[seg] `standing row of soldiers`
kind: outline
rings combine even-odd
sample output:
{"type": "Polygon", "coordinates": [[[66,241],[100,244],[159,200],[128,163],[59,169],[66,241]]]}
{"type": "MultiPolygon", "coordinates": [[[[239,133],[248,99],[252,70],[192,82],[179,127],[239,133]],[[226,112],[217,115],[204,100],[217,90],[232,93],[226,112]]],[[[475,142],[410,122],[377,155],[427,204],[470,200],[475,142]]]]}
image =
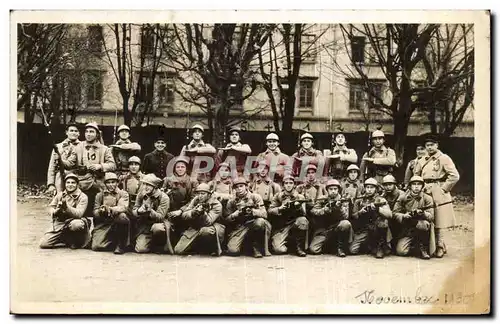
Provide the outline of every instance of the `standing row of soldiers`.
{"type": "Polygon", "coordinates": [[[250,146],[240,143],[239,129],[230,129],[228,146],[218,150],[203,141],[203,128],[196,124],[192,130],[192,141],[184,147],[178,157],[166,152],[166,140],[160,136],[155,142],[155,150],[145,156],[143,163],[137,156],[141,146],[130,141],[130,129],[124,125],[118,129],[119,140],[108,148],[99,142],[99,127],[92,123],[85,126],[85,141],[78,142],[79,132],[75,124],[67,127],[67,137],[52,154],[48,175],[49,190],[58,192],[50,204],[54,227],[42,238],[41,248],[49,248],[68,245],[74,248],[90,246],[93,250],[113,250],[120,255],[131,245],[138,254],[153,251],[179,254],[200,253],[238,255],[246,251],[258,257],[272,253],[281,254],[293,250],[297,255],[335,253],[340,256],[370,252],[380,259],[392,251],[399,255],[407,255],[413,251],[426,260],[431,256],[442,257],[446,251],[441,229],[455,225],[450,193],[459,176],[451,159],[438,150],[437,139],[428,136],[417,150],[417,158],[409,163],[405,177],[406,192],[399,190],[391,173],[396,161],[394,151],[384,145],[384,134],[380,131],[373,132],[371,138],[373,146],[363,157],[358,169],[356,151],[346,147],[345,133],[334,134],[334,146],[324,154],[313,148],[313,136],[306,133],[301,138],[301,147],[292,157],[294,162],[289,164],[289,157],[279,150],[279,137],[271,132],[266,138],[267,150],[258,155],[258,172],[250,178],[245,173],[246,159],[251,153],[250,146]],[[200,155],[215,156],[216,171],[193,172],[193,158],[200,155]],[[236,167],[226,162],[229,156],[236,160],[236,167]]]}

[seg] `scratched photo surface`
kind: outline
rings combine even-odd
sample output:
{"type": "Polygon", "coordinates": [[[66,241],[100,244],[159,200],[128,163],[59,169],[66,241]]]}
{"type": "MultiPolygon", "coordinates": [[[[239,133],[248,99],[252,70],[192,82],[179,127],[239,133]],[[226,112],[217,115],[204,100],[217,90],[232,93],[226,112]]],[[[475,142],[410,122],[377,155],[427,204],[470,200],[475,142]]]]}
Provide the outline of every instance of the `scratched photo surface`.
{"type": "Polygon", "coordinates": [[[484,314],[490,313],[490,120],[489,89],[490,17],[488,11],[291,11],[143,11],[12,11],[11,16],[11,79],[12,171],[11,252],[11,313],[22,314],[484,314]]]}

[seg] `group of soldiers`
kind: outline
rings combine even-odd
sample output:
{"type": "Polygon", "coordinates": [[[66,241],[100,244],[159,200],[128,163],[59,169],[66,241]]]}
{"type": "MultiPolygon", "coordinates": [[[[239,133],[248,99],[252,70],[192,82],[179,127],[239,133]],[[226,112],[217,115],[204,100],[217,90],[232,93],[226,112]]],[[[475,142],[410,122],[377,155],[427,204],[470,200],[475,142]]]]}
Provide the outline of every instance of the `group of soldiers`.
{"type": "Polygon", "coordinates": [[[54,147],[48,169],[48,190],[55,195],[49,207],[53,227],[42,237],[40,248],[70,247],[75,248],[90,248],[95,251],[113,251],[117,255],[133,249],[136,253],[147,253],[231,255],[250,254],[256,257],[292,252],[301,257],[311,254],[335,254],[340,257],[365,253],[381,258],[391,253],[402,256],[413,255],[427,260],[432,256],[440,258],[447,252],[442,230],[454,226],[455,221],[450,191],[460,178],[452,159],[439,150],[438,140],[432,136],[425,136],[417,147],[415,159],[409,162],[403,183],[399,185],[392,174],[396,163],[395,151],[384,145],[384,133],[378,129],[371,134],[371,148],[362,156],[359,168],[357,152],[347,146],[345,133],[341,130],[332,135],[332,147],[322,152],[314,148],[314,137],[307,132],[301,136],[299,149],[290,157],[279,150],[279,136],[272,132],[266,136],[266,150],[253,159],[250,146],[241,142],[239,129],[233,126],[228,133],[228,144],[218,149],[203,141],[204,128],[196,124],[190,129],[191,138],[177,157],[166,151],[166,138],[160,135],[154,142],[155,150],[140,159],[141,146],[130,139],[130,128],[124,124],[117,129],[118,140],[108,147],[103,144],[98,124],[85,124],[85,141],[79,141],[80,132],[77,125],[67,125],[65,140],[54,147]]]}

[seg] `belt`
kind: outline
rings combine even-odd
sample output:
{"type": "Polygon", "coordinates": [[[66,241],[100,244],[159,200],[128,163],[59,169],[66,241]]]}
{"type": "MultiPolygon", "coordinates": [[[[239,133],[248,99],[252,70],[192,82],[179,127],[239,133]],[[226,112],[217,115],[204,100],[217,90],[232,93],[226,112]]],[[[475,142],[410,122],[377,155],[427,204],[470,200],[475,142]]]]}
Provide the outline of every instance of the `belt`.
{"type": "Polygon", "coordinates": [[[444,182],[446,180],[442,178],[438,178],[440,179],[424,179],[424,182],[427,183],[431,184],[434,183],[444,182]]]}

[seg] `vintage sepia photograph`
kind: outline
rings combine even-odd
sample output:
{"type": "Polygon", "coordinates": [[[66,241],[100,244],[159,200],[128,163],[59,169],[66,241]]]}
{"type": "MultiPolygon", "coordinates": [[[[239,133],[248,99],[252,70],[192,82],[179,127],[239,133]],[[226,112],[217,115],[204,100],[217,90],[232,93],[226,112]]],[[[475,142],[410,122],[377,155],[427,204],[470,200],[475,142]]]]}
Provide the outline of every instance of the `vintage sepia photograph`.
{"type": "Polygon", "coordinates": [[[486,314],[490,313],[490,15],[489,11],[268,11],[11,11],[11,163],[10,312],[16,314],[486,314]]]}

